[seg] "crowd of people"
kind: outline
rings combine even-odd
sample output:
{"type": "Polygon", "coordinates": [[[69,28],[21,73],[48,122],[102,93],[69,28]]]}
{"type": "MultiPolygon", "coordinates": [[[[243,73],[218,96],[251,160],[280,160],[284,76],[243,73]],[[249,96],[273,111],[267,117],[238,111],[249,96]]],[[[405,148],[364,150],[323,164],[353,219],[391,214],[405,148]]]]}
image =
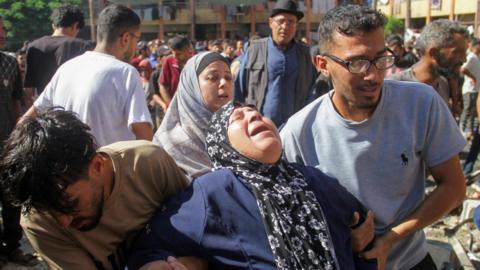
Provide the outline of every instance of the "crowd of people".
{"type": "MultiPolygon", "coordinates": [[[[141,20],[130,8],[117,4],[107,5],[98,16],[95,44],[76,37],[85,22],[80,8],[66,4],[52,13],[53,34],[25,44],[15,58],[2,51],[0,57],[2,72],[0,119],[0,177],[3,229],[1,234],[0,263],[11,261],[30,266],[39,262],[35,256],[22,252],[19,242],[24,232],[34,249],[52,269],[261,269],[437,269],[428,251],[423,230],[460,205],[466,194],[465,175],[472,173],[480,147],[477,113],[480,109],[480,39],[471,36],[459,22],[440,19],[427,24],[415,41],[404,41],[400,35],[385,37],[386,16],[363,5],[341,5],[327,12],[320,20],[317,45],[296,40],[297,28],[304,15],[294,0],[278,0],[267,21],[272,33],[267,37],[252,36],[249,40],[218,40],[193,42],[183,35],[174,36],[167,41],[142,41],[141,20]],[[473,143],[463,169],[459,157],[469,138],[473,143]],[[425,183],[429,174],[437,185],[426,197],[425,183]]],[[[5,29],[0,16],[0,48],[5,48],[5,29]]]]}

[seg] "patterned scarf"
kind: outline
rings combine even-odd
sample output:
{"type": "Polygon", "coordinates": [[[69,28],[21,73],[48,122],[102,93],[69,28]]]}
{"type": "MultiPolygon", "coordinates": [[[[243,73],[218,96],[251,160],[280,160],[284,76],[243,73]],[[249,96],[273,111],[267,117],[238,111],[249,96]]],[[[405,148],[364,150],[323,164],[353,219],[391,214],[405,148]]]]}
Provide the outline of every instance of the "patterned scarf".
{"type": "Polygon", "coordinates": [[[252,191],[255,197],[261,214],[268,239],[278,269],[339,269],[325,216],[313,192],[308,189],[308,185],[303,175],[291,165],[282,160],[273,165],[264,164],[242,155],[230,145],[227,134],[229,118],[235,107],[231,101],[214,114],[211,120],[206,139],[207,150],[213,165],[214,169],[228,168],[252,191]]]}

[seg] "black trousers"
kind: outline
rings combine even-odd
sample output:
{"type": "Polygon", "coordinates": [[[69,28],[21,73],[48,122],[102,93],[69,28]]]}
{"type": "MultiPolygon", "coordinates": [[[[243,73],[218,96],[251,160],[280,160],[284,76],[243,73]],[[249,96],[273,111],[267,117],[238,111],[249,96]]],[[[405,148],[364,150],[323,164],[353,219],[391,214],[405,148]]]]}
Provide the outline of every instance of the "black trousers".
{"type": "Polygon", "coordinates": [[[2,209],[3,229],[0,225],[0,235],[2,243],[2,247],[0,250],[3,254],[9,254],[16,249],[20,247],[20,241],[22,237],[22,233],[23,231],[20,225],[21,208],[13,206],[4,199],[3,192],[0,192],[0,201],[2,205],[2,209]]]}
{"type": "Polygon", "coordinates": [[[430,254],[428,253],[427,252],[427,256],[419,263],[409,270],[437,270],[437,268],[430,254]]]}

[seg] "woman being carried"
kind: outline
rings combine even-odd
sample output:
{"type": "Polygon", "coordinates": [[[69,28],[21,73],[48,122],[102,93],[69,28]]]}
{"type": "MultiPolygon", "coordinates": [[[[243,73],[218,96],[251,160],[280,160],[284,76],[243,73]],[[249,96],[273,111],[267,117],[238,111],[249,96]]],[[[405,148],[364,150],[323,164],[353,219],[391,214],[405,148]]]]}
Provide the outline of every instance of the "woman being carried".
{"type": "Polygon", "coordinates": [[[231,102],[213,115],[206,140],[208,153],[216,170],[196,179],[188,189],[168,200],[163,209],[155,214],[137,240],[130,258],[129,269],[168,269],[166,260],[170,256],[194,256],[202,258],[214,269],[376,269],[376,264],[354,256],[351,245],[350,226],[356,211],[363,211],[362,205],[336,181],[314,168],[289,163],[281,159],[282,147],[279,135],[274,123],[251,107],[236,107],[231,102]]]}

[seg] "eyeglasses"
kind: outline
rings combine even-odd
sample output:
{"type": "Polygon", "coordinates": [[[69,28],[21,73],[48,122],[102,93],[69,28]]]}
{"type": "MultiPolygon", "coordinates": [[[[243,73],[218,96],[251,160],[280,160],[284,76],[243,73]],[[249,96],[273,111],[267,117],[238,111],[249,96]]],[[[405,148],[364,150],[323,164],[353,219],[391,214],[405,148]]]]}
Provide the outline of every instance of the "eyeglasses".
{"type": "Polygon", "coordinates": [[[292,19],[289,20],[285,19],[272,19],[275,23],[281,26],[282,25],[284,25],[288,27],[289,26],[293,26],[297,24],[297,21],[292,19]]]}
{"type": "Polygon", "coordinates": [[[393,66],[395,62],[396,57],[393,51],[387,48],[387,51],[391,54],[378,57],[372,60],[364,59],[358,59],[350,61],[346,61],[333,55],[327,54],[322,54],[325,56],[342,65],[347,68],[350,73],[356,74],[363,73],[369,70],[372,64],[379,70],[384,70],[389,68],[393,66]]]}

